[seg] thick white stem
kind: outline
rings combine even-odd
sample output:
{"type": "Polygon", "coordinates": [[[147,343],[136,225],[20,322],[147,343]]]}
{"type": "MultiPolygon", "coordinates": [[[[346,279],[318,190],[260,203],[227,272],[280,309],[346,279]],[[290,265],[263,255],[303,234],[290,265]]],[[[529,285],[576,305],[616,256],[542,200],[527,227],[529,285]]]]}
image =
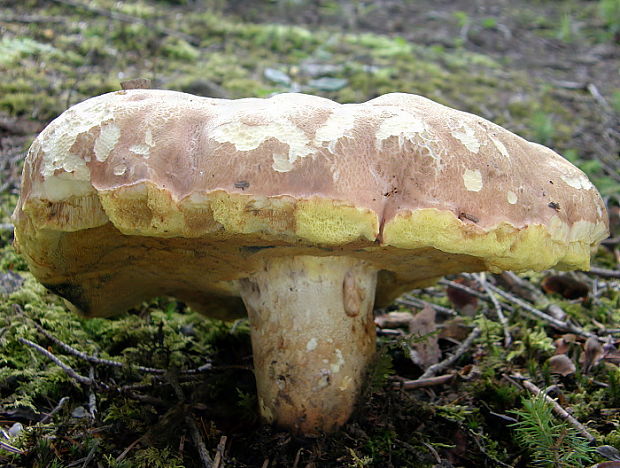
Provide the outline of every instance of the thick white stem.
{"type": "Polygon", "coordinates": [[[369,362],[375,351],[375,328],[372,315],[377,271],[361,260],[345,257],[323,257],[299,256],[267,259],[261,270],[241,282],[241,294],[249,314],[259,404],[262,417],[267,421],[305,435],[313,435],[334,430],[347,421],[352,411],[369,362]]]}

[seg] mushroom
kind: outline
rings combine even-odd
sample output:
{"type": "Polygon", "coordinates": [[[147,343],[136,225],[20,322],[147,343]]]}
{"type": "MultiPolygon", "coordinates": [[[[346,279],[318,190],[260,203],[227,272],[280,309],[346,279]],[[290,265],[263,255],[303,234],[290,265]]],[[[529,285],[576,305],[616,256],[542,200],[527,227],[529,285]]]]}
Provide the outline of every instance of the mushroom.
{"type": "Polygon", "coordinates": [[[454,110],[422,97],[399,93],[385,95],[361,104],[338,104],[324,98],[299,94],[280,94],[267,99],[222,100],[162,90],[131,89],[102,95],[73,106],[51,123],[32,144],[25,162],[21,196],[14,214],[16,243],[36,277],[51,290],[69,300],[86,316],[110,316],[156,295],[173,295],[207,314],[227,318],[244,312],[239,295],[249,316],[260,411],[263,419],[306,436],[336,429],[349,418],[375,348],[374,304],[386,304],[405,290],[431,283],[443,275],[459,272],[541,269],[588,269],[591,248],[608,235],[608,223],[603,201],[584,173],[546,147],[529,142],[478,116],[454,110]]]}

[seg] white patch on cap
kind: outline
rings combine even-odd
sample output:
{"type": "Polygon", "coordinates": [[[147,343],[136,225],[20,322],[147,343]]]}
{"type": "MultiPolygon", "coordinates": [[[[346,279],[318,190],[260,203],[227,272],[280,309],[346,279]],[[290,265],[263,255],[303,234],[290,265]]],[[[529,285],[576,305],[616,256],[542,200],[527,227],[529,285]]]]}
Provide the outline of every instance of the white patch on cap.
{"type": "MultiPolygon", "coordinates": [[[[280,156],[274,158],[273,169],[279,172],[287,172],[291,170],[298,159],[308,156],[315,151],[305,133],[292,122],[282,115],[275,115],[271,117],[272,120],[259,124],[247,124],[238,119],[242,116],[233,114],[234,120],[215,125],[209,135],[214,140],[221,143],[232,143],[237,151],[250,151],[256,149],[269,139],[275,139],[287,145],[289,150],[285,160],[280,156]]],[[[260,109],[265,112],[272,109],[260,109]]]]}
{"type": "Polygon", "coordinates": [[[475,131],[470,127],[463,123],[458,130],[454,130],[450,133],[463,144],[469,151],[474,153],[478,153],[480,146],[480,141],[476,138],[475,131]]]}
{"type": "Polygon", "coordinates": [[[402,149],[406,141],[412,144],[415,149],[413,155],[423,155],[431,157],[439,167],[441,164],[441,158],[445,153],[445,147],[437,136],[433,133],[432,128],[426,126],[423,119],[409,112],[391,107],[386,106],[373,109],[368,108],[363,110],[364,113],[373,112],[378,113],[378,117],[382,119],[376,134],[376,148],[381,151],[383,141],[391,137],[398,137],[398,145],[402,149]],[[384,116],[389,113],[387,117],[384,116]]]}
{"type": "Polygon", "coordinates": [[[492,142],[497,149],[503,157],[509,158],[510,156],[507,149],[503,143],[497,138],[492,135],[489,135],[489,137],[492,142]]]}
{"type": "Polygon", "coordinates": [[[508,191],[506,195],[507,195],[507,199],[508,203],[513,205],[517,203],[518,198],[516,194],[514,192],[510,191],[508,191]]]}
{"type": "MultiPolygon", "coordinates": [[[[80,135],[86,133],[103,122],[113,120],[113,108],[110,104],[106,95],[89,99],[70,108],[50,124],[37,138],[30,151],[38,149],[43,152],[41,160],[41,174],[45,180],[44,185],[50,189],[49,196],[50,201],[56,201],[65,198],[64,193],[76,195],[83,195],[93,190],[89,183],[84,183],[90,181],[90,172],[85,160],[89,155],[80,155],[72,153],[71,149],[80,135]],[[59,181],[50,181],[51,178],[59,178],[59,181]],[[73,183],[73,189],[69,187],[73,183]],[[59,189],[62,185],[65,189],[59,189]],[[75,189],[75,193],[71,192],[75,189]]],[[[48,190],[44,187],[44,191],[48,190]]]]}
{"type": "Polygon", "coordinates": [[[581,189],[588,190],[594,187],[590,181],[585,175],[577,173],[573,175],[562,175],[561,178],[566,184],[576,189],[581,189]]]}
{"type": "Polygon", "coordinates": [[[391,116],[383,119],[380,125],[376,135],[379,144],[386,139],[395,136],[399,138],[399,143],[401,147],[405,139],[412,141],[421,133],[426,129],[424,122],[418,117],[406,111],[398,109],[394,109],[391,116]]]}
{"type": "Polygon", "coordinates": [[[289,159],[287,155],[274,153],[272,156],[273,162],[272,167],[275,171],[280,172],[288,172],[292,170],[294,166],[292,162],[289,159]]]}
{"type": "Polygon", "coordinates": [[[65,200],[71,197],[85,196],[94,190],[89,180],[78,180],[69,173],[63,172],[57,176],[46,178],[38,188],[38,196],[52,202],[65,200]]]}
{"type": "Polygon", "coordinates": [[[121,163],[121,164],[116,165],[113,170],[113,173],[118,176],[125,174],[127,167],[126,165],[121,163]]]}
{"type": "Polygon", "coordinates": [[[349,133],[353,128],[355,124],[355,116],[353,112],[351,112],[350,106],[345,105],[333,110],[329,117],[322,126],[317,129],[315,135],[315,143],[319,146],[327,142],[327,148],[331,153],[335,153],[335,146],[340,139],[344,137],[350,137],[349,133]]]}
{"type": "Polygon", "coordinates": [[[318,343],[316,338],[312,338],[307,342],[306,349],[309,352],[315,350],[317,347],[318,343]]]}
{"type": "Polygon", "coordinates": [[[154,143],[151,129],[149,128],[148,128],[145,133],[145,144],[149,146],[153,146],[154,143]]]}
{"type": "Polygon", "coordinates": [[[463,178],[464,184],[467,190],[476,192],[480,191],[483,187],[482,176],[480,170],[474,170],[466,169],[462,176],[463,178]]]}
{"type": "Polygon", "coordinates": [[[145,130],[144,144],[140,144],[132,145],[128,150],[147,159],[150,157],[150,153],[151,149],[155,146],[152,133],[151,128],[147,128],[146,132],[145,130]]]}
{"type": "Polygon", "coordinates": [[[145,158],[149,158],[150,154],[151,147],[147,145],[133,145],[129,148],[129,152],[130,151],[145,158]]]}
{"type": "Polygon", "coordinates": [[[99,162],[104,162],[108,157],[118,142],[121,132],[119,127],[112,123],[101,125],[100,134],[94,144],[94,150],[96,158],[99,162]]]}

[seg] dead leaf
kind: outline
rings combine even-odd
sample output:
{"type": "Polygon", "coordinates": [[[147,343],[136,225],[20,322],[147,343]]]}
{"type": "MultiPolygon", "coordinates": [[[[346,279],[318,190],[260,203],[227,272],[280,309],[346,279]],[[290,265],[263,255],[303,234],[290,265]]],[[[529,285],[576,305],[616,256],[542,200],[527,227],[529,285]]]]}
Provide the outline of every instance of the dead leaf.
{"type": "Polygon", "coordinates": [[[467,325],[462,317],[456,317],[456,318],[446,321],[441,325],[441,330],[438,338],[453,340],[457,342],[461,342],[466,339],[471,331],[471,327],[467,325]]]}
{"type": "MultiPolygon", "coordinates": [[[[478,298],[466,292],[448,285],[446,292],[447,296],[457,311],[464,315],[471,316],[475,315],[478,304],[478,298]]],[[[478,289],[477,285],[475,282],[462,278],[458,278],[453,281],[473,289],[478,289]]]]}
{"type": "Polygon", "coordinates": [[[594,366],[600,362],[603,357],[603,348],[596,337],[589,337],[584,345],[584,353],[582,357],[582,361],[584,373],[588,373],[594,366]]]}
{"type": "Polygon", "coordinates": [[[436,314],[434,309],[427,305],[420,312],[415,315],[409,323],[410,331],[412,338],[410,353],[411,360],[417,365],[424,369],[438,362],[441,356],[441,352],[438,343],[438,338],[436,332],[437,328],[436,323],[436,314]]]}
{"type": "Polygon", "coordinates": [[[582,282],[567,274],[555,274],[544,278],[541,284],[542,289],[548,294],[558,294],[567,299],[575,299],[586,298],[589,293],[589,287],[586,283],[582,282]]]}
{"type": "Polygon", "coordinates": [[[620,365],[620,352],[616,347],[613,339],[610,335],[606,341],[606,342],[603,346],[603,354],[602,359],[607,362],[618,365],[620,365]]]}
{"type": "Polygon", "coordinates": [[[565,334],[553,342],[556,348],[555,354],[557,355],[561,354],[565,354],[569,351],[571,343],[575,343],[576,339],[577,338],[575,334],[565,334]]]}
{"type": "Polygon", "coordinates": [[[604,360],[607,362],[620,366],[620,352],[618,351],[617,351],[612,353],[608,353],[604,356],[604,360]]]}
{"type": "Polygon", "coordinates": [[[547,360],[549,367],[551,373],[560,375],[565,376],[575,373],[576,369],[576,366],[568,356],[564,354],[559,354],[552,357],[547,360]]]}
{"type": "Polygon", "coordinates": [[[603,445],[596,448],[596,452],[603,457],[609,460],[620,462],[620,451],[614,447],[607,445],[603,445]]]}

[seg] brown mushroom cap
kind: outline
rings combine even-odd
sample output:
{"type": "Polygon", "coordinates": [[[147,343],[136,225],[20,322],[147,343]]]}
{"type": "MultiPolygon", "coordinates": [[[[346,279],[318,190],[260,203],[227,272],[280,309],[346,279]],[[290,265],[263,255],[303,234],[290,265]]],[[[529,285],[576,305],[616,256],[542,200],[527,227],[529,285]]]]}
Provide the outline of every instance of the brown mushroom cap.
{"type": "Polygon", "coordinates": [[[106,94],[75,105],[51,123],[35,140],[25,162],[21,197],[14,215],[17,243],[35,275],[47,286],[70,300],[89,315],[111,315],[154,295],[171,294],[207,311],[242,310],[235,280],[249,276],[267,258],[298,255],[347,256],[366,261],[379,271],[377,298],[383,303],[408,288],[427,283],[442,275],[464,271],[546,269],[588,269],[591,247],[607,236],[608,226],[604,204],[585,174],[547,147],[529,142],[478,116],[454,110],[417,95],[394,93],[360,104],[340,105],[324,98],[299,94],[282,94],[266,99],[224,100],[198,97],[173,91],[135,89],[106,94]]]}

